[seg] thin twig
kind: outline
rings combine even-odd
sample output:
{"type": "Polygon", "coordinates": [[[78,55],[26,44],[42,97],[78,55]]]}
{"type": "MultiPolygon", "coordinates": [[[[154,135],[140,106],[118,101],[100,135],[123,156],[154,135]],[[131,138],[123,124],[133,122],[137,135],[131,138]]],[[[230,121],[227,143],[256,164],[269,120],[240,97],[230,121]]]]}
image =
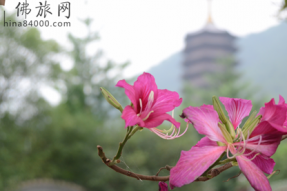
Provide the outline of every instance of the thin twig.
{"type": "Polygon", "coordinates": [[[165,167],[161,167],[157,173],[156,176],[158,176],[160,172],[164,169],[168,170],[169,172],[171,170],[172,166],[166,165],[165,167]]]}
{"type": "MultiPolygon", "coordinates": [[[[106,157],[101,146],[97,146],[98,152],[98,154],[106,166],[107,166],[117,172],[124,175],[135,178],[139,180],[159,181],[167,181],[169,180],[169,176],[158,176],[152,175],[152,176],[137,174],[123,169],[114,164],[115,165],[110,166],[109,163],[111,163],[111,160],[107,158],[106,157]]],[[[195,181],[206,181],[218,175],[222,172],[232,167],[232,163],[228,163],[222,166],[211,170],[209,174],[209,177],[204,177],[202,176],[197,178],[195,181]]]]}
{"type": "Polygon", "coordinates": [[[241,174],[241,170],[238,174],[230,178],[225,181],[222,182],[227,182],[232,179],[236,178],[241,174]]]}

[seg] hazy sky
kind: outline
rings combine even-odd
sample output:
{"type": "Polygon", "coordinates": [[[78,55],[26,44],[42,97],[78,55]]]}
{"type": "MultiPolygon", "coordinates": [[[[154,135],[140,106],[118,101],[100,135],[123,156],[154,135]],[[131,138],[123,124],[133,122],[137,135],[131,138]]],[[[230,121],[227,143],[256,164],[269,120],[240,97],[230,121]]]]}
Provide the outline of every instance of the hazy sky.
{"type": "MultiPolygon", "coordinates": [[[[89,50],[90,53],[96,52],[98,47],[103,49],[107,57],[117,62],[131,61],[132,65],[126,70],[125,76],[132,76],[136,74],[147,70],[172,54],[183,49],[184,43],[184,38],[187,33],[194,32],[200,29],[205,25],[207,18],[207,0],[88,0],[84,1],[70,0],[71,6],[71,15],[70,19],[66,19],[57,15],[58,3],[63,1],[50,0],[46,0],[51,9],[52,15],[47,14],[46,20],[53,21],[71,21],[71,27],[38,27],[42,32],[44,39],[55,39],[64,45],[70,48],[67,42],[66,33],[71,32],[80,37],[85,35],[86,31],[83,29],[83,25],[77,19],[84,18],[88,16],[94,19],[93,25],[93,29],[99,31],[101,36],[101,40],[97,47],[94,47],[89,50]]],[[[238,36],[242,36],[262,31],[270,27],[275,25],[279,22],[276,15],[283,0],[212,0],[212,16],[215,24],[218,28],[225,29],[234,35],[238,36]]],[[[45,3],[45,0],[27,0],[32,12],[27,16],[27,20],[39,20],[42,18],[36,16],[38,10],[34,7],[39,6],[39,2],[45,3]]],[[[12,12],[16,12],[15,8],[19,2],[23,2],[25,0],[6,0],[5,10],[12,12]]],[[[70,68],[67,60],[64,67],[70,68]]]]}

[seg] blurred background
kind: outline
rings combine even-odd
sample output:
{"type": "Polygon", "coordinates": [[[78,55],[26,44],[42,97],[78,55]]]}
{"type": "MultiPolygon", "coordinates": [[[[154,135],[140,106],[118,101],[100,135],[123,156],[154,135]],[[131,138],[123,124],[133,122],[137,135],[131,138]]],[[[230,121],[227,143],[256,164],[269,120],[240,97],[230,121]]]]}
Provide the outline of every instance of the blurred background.
{"type": "MultiPolygon", "coordinates": [[[[37,16],[39,1],[26,0],[32,10],[25,20],[47,20],[55,22],[71,22],[70,27],[20,27],[4,26],[5,22],[23,22],[25,15],[17,15],[17,6],[20,1],[6,0],[5,6],[1,6],[0,13],[0,190],[23,191],[37,191],[45,189],[49,191],[142,190],[157,190],[159,185],[155,182],[140,181],[119,174],[106,167],[98,156],[96,146],[101,145],[109,159],[115,155],[119,143],[125,135],[124,123],[119,112],[107,104],[100,92],[99,87],[104,87],[112,93],[124,107],[130,102],[125,95],[123,89],[114,87],[117,81],[124,78],[132,84],[144,71],[154,75],[159,88],[177,91],[184,100],[182,105],[174,111],[177,117],[184,107],[211,104],[212,95],[250,99],[256,111],[273,97],[278,101],[279,94],[287,99],[286,81],[287,61],[286,47],[287,41],[286,0],[212,0],[187,0],[183,1],[167,0],[140,1],[124,0],[88,0],[80,2],[70,0],[70,18],[61,17],[57,15],[58,2],[46,0],[52,14],[48,14],[46,18],[37,16]]],[[[182,138],[169,141],[161,139],[146,129],[135,134],[128,142],[124,149],[119,166],[133,172],[148,175],[155,175],[159,168],[168,165],[175,165],[180,155],[180,150],[188,150],[202,137],[191,127],[182,138]]],[[[220,191],[229,190],[248,191],[252,189],[243,175],[226,182],[225,181],[239,173],[239,169],[235,167],[226,171],[210,181],[194,183],[174,190],[197,190],[220,191]]],[[[287,166],[285,162],[287,154],[287,144],[284,140],[273,157],[276,162],[275,170],[279,169],[280,173],[272,177],[270,181],[274,191],[287,190],[287,166]]],[[[170,128],[170,123],[164,123],[161,128],[170,128]]],[[[176,117],[180,121],[185,128],[185,121],[176,117]]],[[[160,175],[168,175],[163,170],[160,175]]]]}

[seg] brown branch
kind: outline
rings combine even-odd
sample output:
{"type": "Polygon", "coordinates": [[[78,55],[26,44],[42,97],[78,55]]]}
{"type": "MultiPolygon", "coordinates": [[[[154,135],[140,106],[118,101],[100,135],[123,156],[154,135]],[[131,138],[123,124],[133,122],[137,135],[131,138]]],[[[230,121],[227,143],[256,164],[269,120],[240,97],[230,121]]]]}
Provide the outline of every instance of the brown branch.
{"type": "MultiPolygon", "coordinates": [[[[154,176],[156,175],[151,176],[138,174],[125,170],[121,168],[116,165],[111,165],[110,167],[111,160],[107,158],[106,157],[102,147],[98,145],[97,147],[99,156],[102,160],[106,166],[121,174],[138,179],[139,180],[159,181],[167,181],[169,180],[169,176],[154,176]]],[[[221,173],[222,172],[232,167],[232,163],[228,163],[222,166],[211,170],[208,175],[210,176],[208,177],[204,177],[202,176],[197,178],[195,181],[206,181],[215,177],[221,173]]]]}
{"type": "MultiPolygon", "coordinates": [[[[128,171],[119,167],[113,163],[112,162],[111,160],[106,157],[102,147],[98,145],[97,147],[99,156],[102,160],[106,166],[121,174],[138,179],[139,180],[159,181],[169,181],[169,176],[158,176],[159,172],[163,169],[171,170],[169,169],[173,168],[169,166],[163,167],[159,170],[157,174],[152,176],[144,175],[139,174],[128,171]]],[[[233,166],[231,162],[217,168],[211,169],[208,174],[208,177],[202,176],[198,177],[195,181],[206,181],[211,179],[217,176],[222,172],[232,167],[233,166]]],[[[283,135],[281,141],[282,141],[285,139],[287,139],[287,135],[283,135]]],[[[119,163],[120,161],[121,160],[116,161],[119,163]]]]}
{"type": "Polygon", "coordinates": [[[212,169],[208,175],[211,177],[207,178],[209,177],[205,177],[201,176],[199,177],[194,181],[206,181],[211,179],[217,176],[222,172],[232,167],[233,166],[231,162],[229,163],[228,163],[224,165],[214,169],[212,169]]]}
{"type": "Polygon", "coordinates": [[[287,138],[287,135],[283,135],[281,141],[282,141],[287,138]]]}
{"type": "Polygon", "coordinates": [[[98,145],[97,147],[98,151],[98,154],[106,166],[107,166],[117,172],[127,176],[135,178],[139,180],[159,181],[167,181],[169,180],[169,176],[149,176],[138,174],[125,170],[121,168],[116,165],[114,165],[110,166],[111,160],[106,158],[105,153],[103,151],[102,147],[98,145]]]}

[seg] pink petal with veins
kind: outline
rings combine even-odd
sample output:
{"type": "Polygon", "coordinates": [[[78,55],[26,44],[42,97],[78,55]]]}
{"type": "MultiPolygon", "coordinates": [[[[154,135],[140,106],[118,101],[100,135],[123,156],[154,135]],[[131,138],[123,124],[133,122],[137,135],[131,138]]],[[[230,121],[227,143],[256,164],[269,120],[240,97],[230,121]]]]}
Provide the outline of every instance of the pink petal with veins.
{"type": "Polygon", "coordinates": [[[180,123],[175,120],[171,115],[165,113],[160,115],[155,115],[157,114],[152,113],[147,120],[144,121],[145,125],[144,127],[149,128],[153,128],[158,126],[162,124],[164,120],[170,121],[173,124],[178,128],[180,125],[180,123]]]}
{"type": "Polygon", "coordinates": [[[251,161],[246,157],[242,155],[236,157],[239,167],[250,183],[253,188],[258,191],[272,191],[271,187],[267,178],[258,166],[257,166],[251,161]]]}
{"type": "Polygon", "coordinates": [[[137,124],[139,124],[141,126],[145,126],[145,125],[141,118],[137,116],[137,115],[132,107],[128,105],[124,109],[121,117],[125,120],[125,128],[129,126],[133,126],[137,124]]]}
{"type": "Polygon", "coordinates": [[[274,97],[270,102],[266,103],[265,102],[264,112],[262,115],[262,117],[261,122],[266,121],[273,127],[277,130],[283,132],[283,133],[287,133],[287,128],[285,127],[283,127],[283,125],[286,120],[287,107],[284,105],[283,104],[279,105],[275,104],[274,97]]]}
{"type": "MultiPolygon", "coordinates": [[[[265,155],[270,157],[271,156],[276,152],[277,148],[281,141],[281,135],[267,134],[265,135],[261,135],[261,142],[260,140],[260,136],[253,137],[247,140],[245,144],[247,149],[253,150],[257,153],[261,153],[265,155]]],[[[244,144],[243,142],[240,142],[232,144],[235,145],[239,146],[239,145],[243,146],[244,144]]]]}
{"type": "Polygon", "coordinates": [[[116,87],[120,87],[125,89],[125,93],[133,104],[134,107],[137,112],[139,98],[136,98],[135,95],[135,91],[133,86],[129,84],[124,80],[120,80],[116,85],[116,87]]]}
{"type": "Polygon", "coordinates": [[[274,160],[271,158],[270,158],[267,156],[260,154],[256,156],[255,155],[259,153],[253,153],[249,155],[252,151],[248,150],[243,154],[248,156],[245,156],[249,159],[253,159],[251,161],[259,168],[264,172],[268,174],[271,174],[273,171],[275,164],[274,160]]]}
{"type": "Polygon", "coordinates": [[[198,147],[211,146],[218,146],[217,142],[211,140],[207,137],[203,137],[194,147],[198,147]]]}
{"type": "Polygon", "coordinates": [[[219,127],[218,126],[219,118],[217,113],[213,108],[213,106],[207,105],[203,105],[199,107],[193,107],[191,106],[183,110],[183,113],[189,121],[193,124],[195,129],[201,134],[206,135],[210,140],[215,141],[219,141],[224,143],[226,142],[219,127]]]}
{"type": "Polygon", "coordinates": [[[252,108],[252,104],[250,100],[248,100],[237,98],[219,97],[220,100],[223,104],[224,105],[229,117],[232,124],[235,130],[238,127],[243,119],[244,118],[249,115],[250,112],[252,108]]]}
{"type": "Polygon", "coordinates": [[[186,184],[188,184],[192,182],[204,173],[221,155],[226,149],[226,147],[212,146],[207,146],[205,147],[193,147],[188,151],[182,151],[181,154],[180,158],[175,167],[172,168],[170,172],[170,186],[173,190],[174,187],[180,187],[186,184]]]}
{"type": "Polygon", "coordinates": [[[160,114],[165,113],[171,111],[176,107],[180,106],[182,102],[182,98],[179,98],[179,94],[177,92],[171,91],[165,89],[163,90],[158,90],[158,96],[152,109],[160,114]]]}
{"type": "Polygon", "coordinates": [[[151,74],[147,73],[144,72],[143,74],[138,77],[134,84],[134,87],[136,98],[137,99],[141,98],[143,102],[142,101],[143,107],[143,112],[145,109],[146,104],[147,106],[149,96],[151,91],[155,92],[154,93],[154,100],[156,100],[158,96],[158,89],[154,78],[151,74]]]}
{"type": "Polygon", "coordinates": [[[283,132],[279,131],[275,128],[268,122],[266,121],[262,121],[264,122],[260,122],[255,128],[251,134],[250,137],[252,137],[265,134],[281,135],[285,134],[283,132]]]}

